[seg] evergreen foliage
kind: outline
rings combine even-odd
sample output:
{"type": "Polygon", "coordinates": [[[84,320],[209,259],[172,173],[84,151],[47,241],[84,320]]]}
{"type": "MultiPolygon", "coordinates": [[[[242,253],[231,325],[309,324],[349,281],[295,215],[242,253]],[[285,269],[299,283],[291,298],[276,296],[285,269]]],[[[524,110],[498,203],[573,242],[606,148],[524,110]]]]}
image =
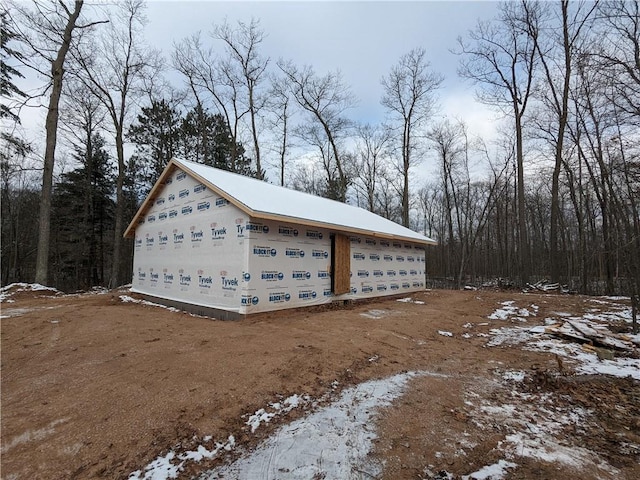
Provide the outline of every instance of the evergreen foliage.
{"type": "MultiPolygon", "coordinates": [[[[8,14],[3,10],[0,14],[0,45],[1,49],[0,60],[0,95],[3,101],[0,105],[0,118],[3,122],[13,122],[20,125],[19,114],[7,103],[11,98],[18,99],[26,98],[26,94],[14,83],[14,78],[25,78],[22,73],[10,64],[11,59],[19,60],[21,56],[20,52],[14,49],[8,44],[12,41],[18,40],[17,35],[12,29],[7,19],[8,14]]],[[[5,145],[0,151],[0,161],[4,163],[27,155],[30,151],[30,146],[7,128],[3,128],[0,137],[5,145]]]]}
{"type": "Polygon", "coordinates": [[[251,167],[251,159],[246,157],[243,145],[234,141],[223,115],[209,113],[199,105],[188,111],[184,117],[165,100],[152,100],[150,106],[142,108],[136,124],[131,125],[127,136],[136,146],[136,152],[132,159],[131,167],[135,170],[136,181],[142,186],[145,194],[150,190],[171,158],[176,157],[248,176],[255,176],[256,172],[251,167]]]}
{"type": "Polygon", "coordinates": [[[4,103],[4,99],[12,97],[24,98],[27,95],[14,83],[13,78],[24,78],[21,72],[8,63],[12,59],[19,59],[21,55],[19,52],[9,46],[9,42],[17,39],[16,33],[12,30],[10,25],[7,21],[8,14],[5,10],[0,13],[0,44],[2,52],[0,59],[0,94],[3,98],[3,102],[0,106],[0,119],[8,118],[19,123],[19,117],[9,106],[4,103]]]}
{"type": "Polygon", "coordinates": [[[62,175],[54,190],[52,223],[54,231],[51,260],[56,277],[56,284],[67,290],[87,289],[95,285],[104,285],[106,278],[104,273],[108,271],[107,258],[110,251],[109,242],[113,234],[115,204],[113,200],[114,188],[114,168],[105,147],[105,140],[97,133],[92,140],[92,152],[85,152],[76,147],[75,159],[80,163],[80,167],[62,175]]]}

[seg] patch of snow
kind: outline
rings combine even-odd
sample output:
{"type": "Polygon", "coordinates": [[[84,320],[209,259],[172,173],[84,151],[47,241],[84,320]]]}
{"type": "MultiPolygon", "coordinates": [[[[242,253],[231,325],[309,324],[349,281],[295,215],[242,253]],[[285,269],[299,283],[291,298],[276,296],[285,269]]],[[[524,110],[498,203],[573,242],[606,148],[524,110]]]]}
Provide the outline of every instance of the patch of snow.
{"type": "MultiPolygon", "coordinates": [[[[584,350],[580,345],[554,338],[541,338],[541,334],[545,333],[544,326],[537,326],[529,329],[504,327],[490,330],[491,338],[485,345],[489,347],[502,346],[514,346],[526,343],[527,350],[548,352],[569,358],[577,363],[576,372],[582,374],[604,374],[619,377],[625,377],[629,376],[635,379],[640,379],[640,359],[617,356],[610,360],[606,359],[600,360],[596,353],[584,350]]],[[[601,332],[611,335],[606,325],[628,320],[631,316],[629,307],[595,299],[596,303],[608,303],[611,308],[606,311],[599,310],[595,313],[587,313],[581,317],[575,317],[568,313],[556,312],[558,316],[568,319],[585,331],[595,335],[601,332]]],[[[504,308],[498,312],[504,312],[511,308],[515,308],[512,301],[502,302],[504,308]]],[[[549,325],[554,319],[545,319],[545,324],[549,325]]],[[[632,341],[637,340],[636,336],[630,336],[632,341]]],[[[495,316],[501,317],[502,313],[495,316]]],[[[613,336],[612,341],[617,339],[613,336]]],[[[561,332],[562,327],[558,327],[561,332]]]]}
{"type": "Polygon", "coordinates": [[[13,283],[0,288],[0,302],[10,301],[8,299],[16,293],[20,292],[29,291],[48,291],[57,294],[61,293],[56,288],[49,287],[36,283],[29,284],[27,283],[17,282],[19,283],[13,283]]]}
{"type": "Polygon", "coordinates": [[[488,332],[492,337],[486,345],[487,347],[506,346],[511,346],[518,345],[527,341],[531,338],[531,336],[528,328],[520,327],[507,328],[506,326],[498,329],[492,329],[488,332]]]}
{"type": "Polygon", "coordinates": [[[536,326],[528,329],[529,331],[530,332],[534,334],[544,334],[546,331],[545,326],[536,326]]]}
{"type": "Polygon", "coordinates": [[[523,371],[507,371],[502,374],[502,378],[508,381],[523,382],[525,377],[525,372],[523,371]]]}
{"type": "Polygon", "coordinates": [[[439,330],[438,333],[439,334],[443,336],[449,337],[453,337],[453,333],[452,332],[439,330]]]}
{"type": "Polygon", "coordinates": [[[536,459],[551,463],[559,463],[578,468],[593,467],[591,468],[600,469],[616,475],[619,471],[602,460],[599,461],[598,455],[587,449],[574,445],[562,445],[555,437],[547,435],[533,435],[520,432],[506,436],[506,442],[510,443],[515,454],[521,457],[527,457],[536,459]]]}
{"type": "Polygon", "coordinates": [[[163,308],[169,311],[174,312],[180,312],[182,311],[176,308],[152,302],[145,300],[141,300],[135,299],[128,295],[120,295],[119,298],[124,303],[136,303],[148,306],[155,307],[163,308]]]}
{"type": "Polygon", "coordinates": [[[631,323],[632,319],[630,306],[628,309],[623,309],[619,311],[615,312],[586,313],[582,318],[598,322],[604,322],[608,323],[613,322],[618,322],[622,321],[626,322],[631,323]]]}
{"type": "Polygon", "coordinates": [[[0,318],[4,319],[5,318],[9,318],[21,316],[28,312],[33,311],[33,309],[23,308],[13,308],[9,309],[4,308],[2,311],[3,315],[0,316],[0,318]]]}
{"type": "Polygon", "coordinates": [[[473,337],[474,336],[468,333],[464,333],[462,336],[463,338],[468,339],[473,337]]]}
{"type": "Polygon", "coordinates": [[[527,308],[520,308],[515,305],[515,301],[509,300],[501,303],[502,307],[497,309],[490,315],[487,318],[491,320],[514,320],[522,322],[527,322],[526,318],[532,316],[536,316],[539,309],[538,305],[532,304],[530,307],[531,311],[527,308]]]}
{"type": "MultiPolygon", "coordinates": [[[[128,480],[164,480],[177,478],[179,473],[183,471],[187,462],[199,462],[205,458],[210,459],[216,457],[220,451],[231,451],[235,446],[235,438],[231,434],[225,443],[216,442],[215,446],[212,451],[200,444],[195,450],[188,451],[178,454],[173,451],[169,451],[166,455],[158,457],[141,470],[134,471],[129,475],[128,480]]],[[[208,436],[203,439],[206,443],[212,437],[208,436]]]]}
{"type": "Polygon", "coordinates": [[[472,328],[473,326],[473,324],[468,322],[469,323],[464,324],[463,327],[466,328],[472,328]]]}
{"type": "Polygon", "coordinates": [[[391,313],[390,311],[382,309],[374,309],[372,310],[368,310],[370,311],[360,313],[361,316],[368,318],[375,319],[379,319],[384,317],[391,313]]]}
{"type": "MultiPolygon", "coordinates": [[[[594,452],[571,444],[564,443],[562,433],[566,427],[587,422],[591,412],[581,408],[558,406],[552,393],[520,393],[512,391],[513,404],[500,401],[497,405],[490,401],[473,408],[470,412],[471,422],[483,429],[494,429],[498,424],[506,433],[505,442],[499,442],[496,449],[502,451],[507,459],[514,460],[519,457],[527,457],[551,463],[562,463],[571,467],[589,470],[598,470],[615,475],[620,473],[594,452]]],[[[482,469],[478,472],[486,472],[488,477],[477,476],[477,472],[463,477],[467,479],[484,478],[502,478],[504,472],[491,476],[487,470],[482,469]]],[[[503,375],[504,382],[508,381],[510,375],[503,375]]]]}
{"type": "Polygon", "coordinates": [[[375,477],[381,472],[381,466],[368,457],[374,439],[376,435],[372,421],[378,409],[387,406],[402,393],[408,381],[418,374],[413,371],[384,379],[369,381],[343,391],[338,400],[308,416],[281,427],[273,436],[259,445],[256,450],[246,455],[229,465],[221,466],[205,474],[200,478],[211,480],[223,478],[298,479],[325,478],[329,479],[352,478],[354,474],[375,477]]]}
{"type": "Polygon", "coordinates": [[[500,459],[497,463],[485,467],[471,474],[462,476],[462,480],[501,480],[505,475],[508,469],[516,468],[518,465],[512,462],[500,459]]]}
{"type": "Polygon", "coordinates": [[[579,366],[576,370],[578,373],[591,374],[603,374],[618,377],[631,377],[637,380],[640,380],[640,359],[627,358],[621,357],[611,360],[593,361],[598,359],[596,355],[596,358],[579,366]]]}
{"type": "Polygon", "coordinates": [[[267,411],[263,408],[257,410],[254,414],[250,415],[245,424],[251,428],[253,434],[262,423],[268,423],[275,417],[288,413],[293,409],[310,402],[310,397],[307,395],[300,396],[296,394],[287,398],[282,402],[274,402],[269,405],[271,411],[267,411]]]}
{"type": "Polygon", "coordinates": [[[506,320],[517,309],[513,305],[516,301],[505,301],[500,304],[504,307],[494,311],[488,318],[492,320],[506,320]]]}
{"type": "Polygon", "coordinates": [[[603,374],[623,378],[629,376],[635,379],[640,379],[640,359],[629,358],[625,357],[616,357],[612,360],[600,360],[595,353],[585,351],[581,346],[573,343],[568,343],[553,339],[541,339],[530,343],[525,348],[532,351],[541,351],[556,354],[573,360],[579,364],[575,367],[576,373],[583,374],[603,374]]]}
{"type": "Polygon", "coordinates": [[[414,300],[414,299],[410,297],[406,297],[406,298],[399,299],[397,300],[398,302],[409,303],[413,303],[421,305],[425,304],[425,302],[424,301],[414,300]]]}

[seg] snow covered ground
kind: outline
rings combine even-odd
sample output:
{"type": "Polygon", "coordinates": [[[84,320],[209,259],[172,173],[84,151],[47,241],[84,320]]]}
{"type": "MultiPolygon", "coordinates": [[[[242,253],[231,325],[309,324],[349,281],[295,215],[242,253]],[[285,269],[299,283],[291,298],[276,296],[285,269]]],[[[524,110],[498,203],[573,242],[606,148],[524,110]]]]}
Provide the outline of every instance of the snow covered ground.
{"type": "Polygon", "coordinates": [[[377,436],[371,421],[380,408],[387,406],[402,393],[406,384],[417,373],[409,372],[380,380],[369,381],[343,391],[337,400],[307,416],[280,428],[254,451],[242,456],[239,460],[211,471],[200,478],[210,480],[228,478],[247,478],[304,480],[318,478],[336,479],[359,478],[375,478],[381,473],[381,466],[366,456],[372,449],[372,440],[377,436]]]}
{"type": "MultiPolygon", "coordinates": [[[[583,374],[601,374],[619,377],[630,377],[640,380],[640,359],[619,355],[606,359],[601,359],[596,352],[583,348],[580,344],[565,341],[548,335],[545,326],[537,325],[532,327],[524,326],[504,326],[490,330],[491,337],[487,344],[488,347],[506,346],[520,346],[525,349],[552,353],[568,359],[574,364],[576,373],[583,374]]],[[[631,308],[618,303],[616,297],[599,297],[588,299],[593,306],[583,316],[576,316],[563,312],[556,312],[554,316],[544,318],[545,325],[557,324],[567,320],[573,320],[595,331],[605,332],[617,339],[608,328],[612,324],[631,324],[631,308]]],[[[525,308],[517,308],[512,301],[506,301],[487,318],[522,323],[526,323],[532,312],[525,308]]],[[[624,339],[629,346],[640,341],[640,335],[625,334],[624,339]]],[[[537,306],[531,305],[532,311],[537,312],[537,306]]]]}
{"type": "MultiPolygon", "coordinates": [[[[281,402],[273,402],[265,409],[261,409],[250,415],[245,423],[253,434],[261,424],[297,408],[311,407],[312,413],[280,428],[252,452],[244,452],[238,460],[208,472],[199,478],[211,480],[220,478],[302,480],[317,478],[350,478],[359,473],[375,479],[382,467],[367,457],[372,447],[372,440],[377,436],[371,422],[379,410],[401,395],[410,378],[428,373],[405,372],[385,379],[369,381],[344,390],[338,399],[323,407],[315,408],[318,402],[312,402],[308,396],[291,396],[281,402]]],[[[234,439],[230,436],[226,443],[218,443],[211,451],[201,444],[196,450],[177,454],[172,451],[152,462],[143,469],[132,473],[128,480],[163,480],[177,477],[187,461],[198,461],[203,458],[213,458],[224,450],[229,451],[234,448],[234,439]]]]}
{"type": "Polygon", "coordinates": [[[11,297],[17,293],[29,291],[36,292],[47,292],[57,294],[62,293],[55,289],[56,288],[49,287],[34,283],[35,284],[19,283],[13,283],[0,288],[0,302],[13,303],[11,297]]]}

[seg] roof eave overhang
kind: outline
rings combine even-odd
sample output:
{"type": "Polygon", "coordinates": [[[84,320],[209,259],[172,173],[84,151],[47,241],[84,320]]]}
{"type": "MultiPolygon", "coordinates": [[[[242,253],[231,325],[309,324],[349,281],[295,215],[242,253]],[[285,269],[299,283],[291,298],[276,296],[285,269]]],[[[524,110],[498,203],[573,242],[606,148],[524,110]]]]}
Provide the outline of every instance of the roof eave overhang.
{"type": "Polygon", "coordinates": [[[323,228],[335,231],[386,239],[404,241],[426,245],[437,245],[436,241],[418,239],[413,237],[363,229],[325,222],[315,221],[303,218],[287,216],[273,213],[258,211],[253,211],[249,214],[256,219],[279,221],[318,228],[323,228]]]}
{"type": "Polygon", "coordinates": [[[324,222],[315,221],[307,219],[287,216],[270,212],[256,211],[199,175],[174,157],[168,164],[140,207],[124,233],[124,238],[132,238],[135,234],[135,229],[148,210],[155,203],[156,197],[168,178],[177,167],[185,171],[219,195],[224,197],[232,204],[253,218],[286,222],[350,233],[394,240],[398,240],[427,245],[438,245],[435,241],[417,239],[412,237],[362,229],[324,222]]]}

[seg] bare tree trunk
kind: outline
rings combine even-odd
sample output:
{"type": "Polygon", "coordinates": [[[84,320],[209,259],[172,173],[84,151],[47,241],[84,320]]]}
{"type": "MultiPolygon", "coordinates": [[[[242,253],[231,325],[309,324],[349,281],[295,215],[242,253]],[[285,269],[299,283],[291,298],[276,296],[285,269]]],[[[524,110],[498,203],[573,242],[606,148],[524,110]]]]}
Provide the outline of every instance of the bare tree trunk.
{"type": "Polygon", "coordinates": [[[63,85],[64,63],[71,44],[73,33],[83,5],[83,0],[75,0],[74,12],[68,12],[69,16],[64,31],[61,44],[56,57],[51,66],[52,88],[45,125],[46,139],[41,199],[39,213],[39,232],[37,252],[35,282],[37,283],[46,284],[48,280],[48,260],[49,254],[50,232],[51,201],[53,186],[53,173],[55,161],[55,154],[59,113],[58,109],[63,85]]]}
{"type": "Polygon", "coordinates": [[[261,165],[261,159],[259,143],[258,136],[258,132],[256,124],[256,114],[254,104],[254,99],[253,88],[250,86],[249,91],[250,117],[252,136],[254,145],[256,165],[256,179],[263,179],[264,177],[261,165]]]}
{"type": "Polygon", "coordinates": [[[517,204],[518,226],[518,241],[519,259],[520,281],[523,286],[529,281],[530,273],[530,260],[526,218],[525,213],[524,173],[523,156],[523,144],[521,118],[520,114],[516,112],[516,148],[517,170],[517,204]]]}
{"type": "Polygon", "coordinates": [[[403,178],[402,201],[402,225],[409,228],[409,179],[410,157],[410,140],[411,142],[410,134],[411,118],[409,118],[407,122],[405,122],[403,134],[403,147],[402,145],[403,153],[402,157],[403,163],[403,178]]]}
{"type": "Polygon", "coordinates": [[[116,185],[116,206],[115,217],[114,236],[113,253],[110,279],[109,284],[109,288],[115,288],[120,285],[120,270],[122,251],[122,242],[124,207],[124,200],[123,189],[125,173],[126,168],[124,158],[123,139],[122,124],[119,124],[116,131],[116,146],[118,161],[118,175],[116,185]]]}
{"type": "Polygon", "coordinates": [[[582,28],[596,7],[595,3],[579,22],[576,18],[572,24],[572,33],[569,32],[570,25],[569,16],[569,0],[561,0],[562,40],[562,52],[564,63],[562,90],[559,96],[555,87],[553,76],[557,67],[552,70],[547,61],[546,54],[541,49],[536,35],[534,38],[541,62],[545,71],[553,105],[557,119],[557,133],[555,141],[555,161],[552,179],[550,231],[550,247],[551,281],[556,282],[560,281],[560,255],[558,249],[558,224],[560,220],[559,195],[559,177],[560,177],[565,136],[568,120],[568,107],[574,46],[582,28]]]}
{"type": "Polygon", "coordinates": [[[639,333],[638,321],[637,320],[638,313],[638,309],[640,302],[640,295],[631,295],[632,313],[632,331],[634,335],[639,333]]]}
{"type": "Polygon", "coordinates": [[[285,170],[286,156],[288,137],[288,133],[287,129],[288,125],[288,118],[287,113],[288,103],[285,103],[283,107],[282,123],[282,140],[280,152],[280,185],[284,187],[285,181],[285,170]]]}

